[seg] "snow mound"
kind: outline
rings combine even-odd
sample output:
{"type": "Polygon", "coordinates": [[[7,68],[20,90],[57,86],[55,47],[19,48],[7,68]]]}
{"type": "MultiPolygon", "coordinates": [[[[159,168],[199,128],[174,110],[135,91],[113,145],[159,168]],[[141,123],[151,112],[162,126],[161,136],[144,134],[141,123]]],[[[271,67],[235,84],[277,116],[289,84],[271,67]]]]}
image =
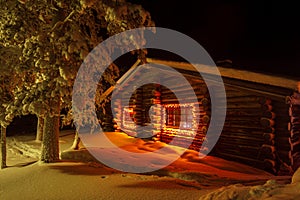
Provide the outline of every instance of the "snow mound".
{"type": "Polygon", "coordinates": [[[178,156],[178,160],[163,168],[152,172],[139,174],[121,172],[104,165],[95,159],[81,143],[80,150],[70,150],[75,135],[63,132],[60,137],[61,156],[62,160],[57,163],[47,164],[28,162],[36,159],[41,144],[34,141],[34,137],[26,138],[8,138],[9,153],[8,158],[9,167],[0,171],[0,199],[16,199],[21,192],[23,199],[43,199],[46,193],[48,199],[142,199],[170,199],[227,200],[231,199],[242,200],[290,200],[300,199],[300,169],[291,177],[275,176],[262,170],[238,163],[211,156],[200,158],[198,152],[191,150],[187,150],[182,154],[178,154],[183,149],[159,142],[147,141],[131,137],[122,133],[106,133],[112,142],[122,149],[130,152],[143,153],[153,152],[165,147],[164,153],[158,156],[178,156]],[[17,164],[22,160],[26,164],[17,164]]]}
{"type": "MultiPolygon", "coordinates": [[[[158,170],[142,174],[152,174],[160,176],[166,176],[189,181],[196,181],[206,187],[227,186],[227,185],[240,183],[248,185],[264,184],[267,180],[276,179],[282,182],[290,182],[290,177],[276,177],[268,172],[235,162],[226,160],[212,156],[206,156],[202,158],[199,157],[199,152],[191,150],[184,150],[180,147],[165,144],[158,141],[156,142],[144,140],[137,138],[133,138],[121,132],[107,132],[106,135],[114,144],[120,148],[129,152],[141,153],[142,154],[150,152],[156,159],[156,163],[151,163],[154,165],[159,165],[159,161],[167,158],[168,157],[178,157],[178,159],[169,165],[158,170]],[[162,148],[164,149],[161,154],[156,152],[162,148]],[[179,152],[185,152],[181,155],[179,152]]],[[[64,160],[87,162],[97,161],[87,149],[83,146],[80,150],[69,150],[61,152],[61,158],[64,160]]],[[[102,159],[112,160],[112,158],[116,157],[116,152],[114,148],[101,148],[102,159]]],[[[126,158],[122,158],[115,161],[117,161],[126,164],[126,158]]],[[[135,167],[142,167],[143,163],[137,161],[135,167]]],[[[97,152],[97,147],[92,148],[93,153],[97,152]]],[[[152,157],[148,159],[153,159],[152,157]]]]}
{"type": "Polygon", "coordinates": [[[300,200],[300,167],[293,175],[291,184],[280,184],[274,180],[268,180],[265,184],[261,185],[251,186],[247,186],[240,184],[231,185],[226,187],[222,187],[199,198],[199,200],[211,200],[215,199],[222,200],[229,200],[233,199],[240,200],[294,200],[300,200]]]}

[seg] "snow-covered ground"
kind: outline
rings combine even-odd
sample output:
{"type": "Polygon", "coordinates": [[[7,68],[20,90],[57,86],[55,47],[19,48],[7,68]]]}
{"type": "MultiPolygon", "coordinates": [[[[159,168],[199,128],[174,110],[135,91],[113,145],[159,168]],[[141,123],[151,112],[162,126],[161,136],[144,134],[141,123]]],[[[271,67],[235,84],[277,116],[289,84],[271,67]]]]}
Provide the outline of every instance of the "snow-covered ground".
{"type": "MultiPolygon", "coordinates": [[[[8,137],[8,168],[0,170],[0,200],[13,199],[98,199],[104,200],[115,199],[137,199],[150,200],[162,199],[166,200],[185,199],[189,200],[198,199],[293,199],[300,199],[300,171],[293,176],[293,182],[289,183],[291,177],[277,177],[263,171],[248,166],[214,157],[209,156],[199,159],[197,152],[188,150],[177,160],[170,165],[160,170],[145,174],[138,174],[122,172],[108,167],[98,162],[93,162],[90,155],[81,143],[80,151],[71,151],[67,149],[71,146],[74,135],[73,131],[61,131],[60,146],[62,153],[62,161],[57,163],[45,164],[38,162],[40,144],[34,141],[34,135],[8,137]]],[[[126,150],[137,152],[151,152],[161,148],[163,144],[159,142],[151,142],[129,137],[122,133],[107,133],[108,137],[117,145],[126,150]]],[[[177,153],[178,147],[168,146],[168,153],[177,153]]]]}

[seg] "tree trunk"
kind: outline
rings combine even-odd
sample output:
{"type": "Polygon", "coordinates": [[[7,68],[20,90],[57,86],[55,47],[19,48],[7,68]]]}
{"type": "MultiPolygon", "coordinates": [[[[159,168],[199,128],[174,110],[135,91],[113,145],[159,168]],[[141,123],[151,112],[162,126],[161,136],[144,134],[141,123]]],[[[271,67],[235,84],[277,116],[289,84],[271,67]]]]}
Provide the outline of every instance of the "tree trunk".
{"type": "Polygon", "coordinates": [[[71,147],[72,150],[78,150],[79,148],[80,138],[78,133],[76,130],[73,143],[71,147]]]}
{"type": "Polygon", "coordinates": [[[5,168],[7,167],[6,162],[6,128],[2,126],[1,127],[1,169],[5,168]]]}
{"type": "Polygon", "coordinates": [[[37,131],[36,137],[36,141],[42,141],[43,139],[43,135],[44,121],[44,117],[38,116],[37,131]]]}
{"type": "Polygon", "coordinates": [[[50,113],[45,116],[44,121],[43,137],[42,144],[42,151],[41,160],[46,163],[55,162],[59,160],[59,130],[60,118],[59,114],[60,112],[60,102],[55,100],[50,103],[50,107],[54,110],[55,110],[55,116],[50,116],[50,113]]]}

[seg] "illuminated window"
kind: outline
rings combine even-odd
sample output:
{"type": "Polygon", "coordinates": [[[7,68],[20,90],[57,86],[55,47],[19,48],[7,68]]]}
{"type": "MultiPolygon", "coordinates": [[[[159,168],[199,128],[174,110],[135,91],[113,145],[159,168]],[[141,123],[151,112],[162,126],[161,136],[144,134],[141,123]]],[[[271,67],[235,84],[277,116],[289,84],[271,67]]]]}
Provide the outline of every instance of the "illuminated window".
{"type": "Polygon", "coordinates": [[[130,129],[135,129],[136,127],[135,122],[133,120],[134,113],[133,108],[128,107],[124,107],[123,114],[122,126],[125,128],[130,129]]]}
{"type": "Polygon", "coordinates": [[[129,120],[129,122],[132,121],[133,117],[133,108],[125,107],[124,110],[123,114],[124,118],[125,119],[123,120],[128,122],[129,120]]]}
{"type": "Polygon", "coordinates": [[[181,115],[183,119],[182,120],[181,128],[184,129],[188,129],[192,128],[193,120],[193,114],[192,109],[194,109],[190,106],[186,107],[183,107],[182,109],[182,113],[181,115]]]}
{"type": "Polygon", "coordinates": [[[189,129],[193,127],[193,107],[191,106],[187,106],[181,107],[178,105],[174,106],[166,106],[166,126],[168,127],[184,129],[189,129]]]}

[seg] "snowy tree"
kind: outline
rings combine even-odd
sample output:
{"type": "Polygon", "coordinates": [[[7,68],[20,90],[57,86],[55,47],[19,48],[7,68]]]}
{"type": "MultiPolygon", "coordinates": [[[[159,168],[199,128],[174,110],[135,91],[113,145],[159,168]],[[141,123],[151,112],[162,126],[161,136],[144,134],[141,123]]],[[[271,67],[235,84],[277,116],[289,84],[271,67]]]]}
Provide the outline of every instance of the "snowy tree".
{"type": "MultiPolygon", "coordinates": [[[[1,1],[0,22],[0,44],[6,47],[20,48],[23,54],[12,65],[17,74],[20,74],[22,84],[13,89],[14,99],[14,109],[8,109],[8,115],[16,112],[15,107],[24,114],[33,113],[44,119],[42,150],[41,160],[45,162],[53,162],[59,159],[59,146],[58,142],[61,108],[71,109],[71,101],[72,87],[78,70],[83,60],[92,49],[102,41],[110,36],[128,29],[153,25],[150,14],[144,10],[141,6],[128,3],[123,0],[114,1],[104,0],[34,0],[30,1],[22,0],[17,1],[13,0],[1,1]]],[[[102,82],[113,84],[115,79],[118,74],[116,69],[112,69],[102,78],[102,82]]]]}
{"type": "Polygon", "coordinates": [[[13,68],[8,67],[12,64],[12,60],[18,58],[20,52],[13,48],[6,48],[1,45],[0,46],[0,72],[1,70],[0,79],[0,96],[1,94],[0,103],[0,112],[1,140],[1,168],[5,168],[6,166],[6,130],[7,126],[11,123],[14,117],[17,113],[12,114],[12,113],[6,111],[9,110],[13,109],[14,105],[10,103],[14,101],[14,96],[12,92],[13,88],[15,87],[17,82],[14,80],[17,80],[16,75],[15,73],[14,75],[13,68]],[[10,58],[12,59],[7,59],[10,58]]]}

